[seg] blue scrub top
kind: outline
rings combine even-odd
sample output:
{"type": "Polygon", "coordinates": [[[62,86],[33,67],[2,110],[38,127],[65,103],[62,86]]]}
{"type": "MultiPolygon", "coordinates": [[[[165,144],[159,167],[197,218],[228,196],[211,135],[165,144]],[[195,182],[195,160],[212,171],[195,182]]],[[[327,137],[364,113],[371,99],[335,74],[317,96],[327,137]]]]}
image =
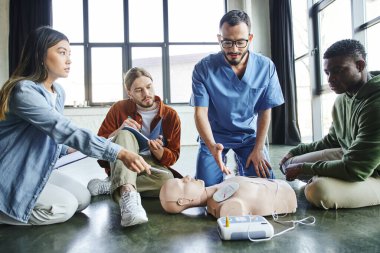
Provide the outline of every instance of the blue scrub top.
{"type": "Polygon", "coordinates": [[[221,143],[227,148],[235,148],[246,144],[251,145],[255,143],[257,127],[257,120],[258,112],[264,110],[283,104],[284,100],[275,67],[272,61],[266,57],[249,51],[248,63],[246,70],[241,80],[240,80],[224,57],[223,52],[218,53],[210,55],[202,59],[195,67],[193,71],[192,82],[192,94],[190,102],[190,106],[204,107],[208,107],[208,116],[214,138],[217,143],[221,143]]]}

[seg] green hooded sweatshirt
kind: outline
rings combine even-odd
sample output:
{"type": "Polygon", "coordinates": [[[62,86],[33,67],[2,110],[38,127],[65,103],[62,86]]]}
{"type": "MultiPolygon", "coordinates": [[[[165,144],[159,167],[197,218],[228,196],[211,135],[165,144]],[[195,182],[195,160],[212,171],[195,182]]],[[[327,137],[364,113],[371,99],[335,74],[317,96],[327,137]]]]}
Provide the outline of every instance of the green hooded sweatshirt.
{"type": "Polygon", "coordinates": [[[322,140],[307,144],[301,144],[289,151],[294,156],[325,149],[336,148],[342,148],[343,152],[343,156],[341,160],[325,161],[318,161],[314,163],[303,163],[302,170],[303,173],[336,178],[348,181],[362,181],[371,176],[380,176],[380,75],[371,79],[364,85],[359,90],[354,96],[350,96],[346,93],[338,96],[335,101],[332,112],[332,116],[333,122],[328,133],[322,140]]]}

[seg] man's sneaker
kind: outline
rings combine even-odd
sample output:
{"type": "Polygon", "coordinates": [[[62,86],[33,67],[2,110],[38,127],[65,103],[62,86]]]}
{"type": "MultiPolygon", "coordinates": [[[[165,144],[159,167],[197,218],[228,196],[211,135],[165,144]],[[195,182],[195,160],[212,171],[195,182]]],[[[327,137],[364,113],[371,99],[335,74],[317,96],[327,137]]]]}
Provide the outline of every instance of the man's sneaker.
{"type": "Polygon", "coordinates": [[[148,219],[145,211],[141,204],[141,198],[139,193],[135,191],[130,191],[126,192],[123,192],[123,193],[119,201],[119,203],[121,211],[121,224],[123,227],[132,226],[138,224],[144,223],[148,221],[148,219]]]}
{"type": "Polygon", "coordinates": [[[110,194],[111,183],[109,177],[108,177],[103,180],[99,179],[94,179],[90,180],[87,186],[87,188],[90,192],[91,195],[94,196],[106,194],[110,194]]]}

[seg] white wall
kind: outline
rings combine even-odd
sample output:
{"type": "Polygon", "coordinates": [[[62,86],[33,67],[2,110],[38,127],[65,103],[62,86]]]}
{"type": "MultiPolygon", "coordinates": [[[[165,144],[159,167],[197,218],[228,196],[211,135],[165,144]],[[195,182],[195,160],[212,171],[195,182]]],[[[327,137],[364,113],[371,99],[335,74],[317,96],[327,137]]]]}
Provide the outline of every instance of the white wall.
{"type": "Polygon", "coordinates": [[[252,27],[252,31],[254,36],[253,41],[253,50],[266,56],[271,58],[270,25],[270,18],[269,1],[257,0],[246,0],[245,3],[247,13],[251,18],[252,27]]]}
{"type": "MultiPolygon", "coordinates": [[[[90,108],[66,108],[64,112],[65,116],[69,117],[75,124],[81,127],[89,129],[97,134],[97,132],[110,107],[98,108],[88,107],[90,108]]],[[[178,113],[181,120],[182,129],[181,134],[181,145],[196,145],[197,132],[193,118],[194,111],[192,107],[185,105],[175,105],[177,106],[172,106],[178,113]]]]}

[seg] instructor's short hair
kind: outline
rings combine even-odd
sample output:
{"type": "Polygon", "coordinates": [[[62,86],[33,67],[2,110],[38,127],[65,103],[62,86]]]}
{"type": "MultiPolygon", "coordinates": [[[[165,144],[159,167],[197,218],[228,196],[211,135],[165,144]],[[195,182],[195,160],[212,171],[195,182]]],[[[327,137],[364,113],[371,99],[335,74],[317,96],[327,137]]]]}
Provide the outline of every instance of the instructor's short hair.
{"type": "Polygon", "coordinates": [[[241,23],[245,23],[248,27],[249,31],[251,31],[251,22],[249,16],[244,11],[238,10],[232,10],[228,12],[221,18],[219,25],[220,30],[222,26],[225,22],[231,26],[233,26],[237,25],[241,23]]]}

